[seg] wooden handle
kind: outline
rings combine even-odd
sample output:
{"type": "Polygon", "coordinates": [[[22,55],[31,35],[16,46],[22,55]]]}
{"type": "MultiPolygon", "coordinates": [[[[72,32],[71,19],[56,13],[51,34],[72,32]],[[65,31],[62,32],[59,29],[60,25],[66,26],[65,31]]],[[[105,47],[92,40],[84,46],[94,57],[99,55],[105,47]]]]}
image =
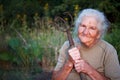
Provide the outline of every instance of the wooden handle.
{"type": "Polygon", "coordinates": [[[67,36],[69,41],[70,47],[70,48],[75,46],[74,43],[72,36],[69,29],[65,32],[67,32],[67,36]]]}

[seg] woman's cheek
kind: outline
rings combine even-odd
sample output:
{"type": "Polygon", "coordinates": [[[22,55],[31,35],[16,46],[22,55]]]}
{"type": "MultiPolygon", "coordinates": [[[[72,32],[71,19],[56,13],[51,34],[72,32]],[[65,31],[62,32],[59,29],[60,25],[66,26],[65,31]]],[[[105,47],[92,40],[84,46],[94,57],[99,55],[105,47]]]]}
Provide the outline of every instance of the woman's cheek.
{"type": "Polygon", "coordinates": [[[78,33],[82,33],[84,30],[84,28],[80,27],[79,26],[78,33]]]}
{"type": "Polygon", "coordinates": [[[91,36],[92,37],[96,37],[98,33],[98,31],[91,30],[89,31],[91,36]]]}

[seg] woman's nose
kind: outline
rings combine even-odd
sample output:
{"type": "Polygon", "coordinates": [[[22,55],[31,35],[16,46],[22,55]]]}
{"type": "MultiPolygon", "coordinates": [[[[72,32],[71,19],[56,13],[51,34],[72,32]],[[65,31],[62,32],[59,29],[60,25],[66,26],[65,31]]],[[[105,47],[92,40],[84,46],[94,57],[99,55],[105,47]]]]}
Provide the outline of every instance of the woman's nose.
{"type": "Polygon", "coordinates": [[[89,31],[86,27],[83,32],[84,34],[88,34],[89,32],[89,31]]]}

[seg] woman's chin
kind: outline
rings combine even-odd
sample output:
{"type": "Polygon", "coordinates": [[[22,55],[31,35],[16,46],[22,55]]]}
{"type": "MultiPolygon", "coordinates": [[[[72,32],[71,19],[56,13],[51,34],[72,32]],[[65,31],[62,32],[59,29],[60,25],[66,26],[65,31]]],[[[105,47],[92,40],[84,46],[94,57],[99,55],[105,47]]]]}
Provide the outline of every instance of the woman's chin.
{"type": "Polygon", "coordinates": [[[91,42],[91,40],[83,39],[81,41],[84,45],[89,46],[90,46],[91,42]]]}
{"type": "Polygon", "coordinates": [[[82,44],[83,43],[87,43],[92,41],[89,39],[81,39],[82,44]]]}

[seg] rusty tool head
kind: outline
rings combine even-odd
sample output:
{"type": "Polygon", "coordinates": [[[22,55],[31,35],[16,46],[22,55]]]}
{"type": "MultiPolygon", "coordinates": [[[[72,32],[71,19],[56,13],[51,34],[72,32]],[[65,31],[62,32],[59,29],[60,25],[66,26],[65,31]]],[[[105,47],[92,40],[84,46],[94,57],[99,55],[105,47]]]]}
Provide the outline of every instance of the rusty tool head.
{"type": "Polygon", "coordinates": [[[61,31],[66,32],[67,30],[71,30],[70,29],[73,25],[73,19],[70,13],[68,12],[64,12],[66,13],[62,13],[64,14],[62,15],[66,17],[61,17],[59,16],[55,17],[54,22],[56,23],[54,23],[56,28],[61,31]],[[69,19],[71,20],[66,20],[69,19]]]}
{"type": "Polygon", "coordinates": [[[71,13],[66,12],[63,14],[69,16],[70,20],[70,21],[65,20],[65,18],[59,16],[54,19],[54,23],[56,28],[59,30],[67,33],[67,35],[70,45],[70,47],[74,46],[74,44],[71,33],[70,32],[71,27],[73,26],[73,19],[71,15],[69,14],[71,13]]]}

